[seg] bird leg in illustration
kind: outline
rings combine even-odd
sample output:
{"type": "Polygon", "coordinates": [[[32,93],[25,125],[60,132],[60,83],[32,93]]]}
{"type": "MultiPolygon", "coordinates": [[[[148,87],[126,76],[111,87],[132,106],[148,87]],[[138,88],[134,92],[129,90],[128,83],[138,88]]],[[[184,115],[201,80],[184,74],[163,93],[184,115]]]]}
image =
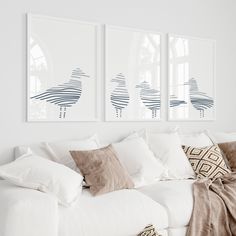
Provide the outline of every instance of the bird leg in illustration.
{"type": "Polygon", "coordinates": [[[84,78],[88,78],[89,76],[84,73],[80,68],[75,68],[77,69],[72,70],[71,79],[67,82],[63,84],[61,84],[55,87],[50,88],[39,94],[32,97],[30,98],[33,99],[43,100],[45,101],[52,104],[59,106],[59,118],[61,119],[65,119],[66,117],[67,108],[71,107],[78,102],[81,96],[82,92],[82,81],[80,81],[84,78]]]}
{"type": "Polygon", "coordinates": [[[62,107],[60,107],[60,111],[59,116],[60,120],[62,117],[62,107]]]}
{"type": "Polygon", "coordinates": [[[65,120],[66,114],[66,109],[68,108],[64,107],[63,119],[64,118],[65,120]]]}
{"type": "Polygon", "coordinates": [[[161,110],[160,109],[160,91],[155,89],[152,89],[150,86],[149,82],[145,81],[144,81],[137,85],[136,84],[136,88],[140,88],[140,98],[143,103],[147,109],[151,110],[152,114],[152,118],[156,118],[157,116],[157,111],[161,110]]]}
{"type": "Polygon", "coordinates": [[[128,91],[126,87],[126,80],[125,76],[121,73],[120,73],[116,75],[116,77],[111,80],[112,83],[116,83],[117,84],[113,91],[111,93],[110,97],[110,101],[112,105],[115,109],[116,115],[117,118],[121,118],[123,109],[128,106],[130,98],[129,95],[128,91]]]}
{"type": "Polygon", "coordinates": [[[117,118],[121,118],[122,116],[122,109],[115,109],[116,111],[116,116],[117,118]]]}
{"type": "Polygon", "coordinates": [[[204,110],[202,110],[204,109],[200,110],[200,118],[204,118],[204,110]]]}
{"type": "Polygon", "coordinates": [[[199,111],[200,115],[200,118],[204,118],[205,114],[205,110],[212,108],[214,106],[214,102],[213,98],[209,96],[205,93],[200,91],[199,90],[197,82],[198,81],[194,78],[192,78],[187,82],[183,84],[189,86],[189,91],[190,101],[192,105],[195,109],[199,111]]]}

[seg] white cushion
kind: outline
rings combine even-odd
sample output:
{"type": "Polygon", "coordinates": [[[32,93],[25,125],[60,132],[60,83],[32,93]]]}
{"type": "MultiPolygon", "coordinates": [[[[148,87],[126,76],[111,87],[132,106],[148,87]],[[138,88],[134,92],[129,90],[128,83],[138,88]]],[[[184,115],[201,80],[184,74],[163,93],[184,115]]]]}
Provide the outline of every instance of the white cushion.
{"type": "Polygon", "coordinates": [[[211,133],[210,131],[210,136],[215,143],[219,143],[230,142],[236,141],[236,133],[234,132],[235,133],[231,132],[233,133],[221,132],[215,132],[211,133]]]}
{"type": "Polygon", "coordinates": [[[74,235],[87,236],[121,236],[136,235],[147,225],[151,223],[154,225],[157,230],[162,230],[168,228],[168,217],[165,208],[155,201],[136,190],[121,190],[94,197],[86,190],[84,190],[78,203],[73,208],[65,208],[59,207],[59,236],[70,236],[74,235]]]}
{"type": "Polygon", "coordinates": [[[52,158],[58,162],[74,170],[78,171],[78,169],[72,157],[71,156],[69,151],[74,150],[91,150],[100,148],[100,144],[97,135],[93,135],[93,136],[87,139],[83,140],[68,140],[53,142],[45,143],[47,151],[51,154],[52,158]]]}
{"type": "Polygon", "coordinates": [[[23,145],[15,147],[14,151],[14,155],[15,159],[16,159],[22,156],[23,155],[28,154],[32,154],[40,156],[49,160],[51,160],[56,161],[47,149],[45,143],[41,142],[40,143],[36,143],[28,145],[23,145]]]}
{"type": "Polygon", "coordinates": [[[188,227],[180,227],[178,228],[168,228],[168,236],[185,236],[187,235],[187,231],[188,227]]]}
{"type": "Polygon", "coordinates": [[[122,142],[112,144],[112,145],[117,153],[118,158],[127,170],[135,184],[135,188],[143,185],[149,184],[158,179],[160,179],[166,174],[166,170],[160,161],[157,160],[154,155],[150,150],[143,138],[139,137],[134,138],[122,141],[122,142]]]}
{"type": "Polygon", "coordinates": [[[140,137],[144,139],[146,142],[147,140],[147,133],[146,129],[140,129],[142,130],[132,132],[132,133],[123,139],[122,141],[130,140],[131,139],[140,137]]]}
{"type": "Polygon", "coordinates": [[[54,196],[30,189],[23,188],[9,183],[6,181],[0,181],[0,235],[3,236],[58,236],[58,201],[54,196]]]}
{"type": "Polygon", "coordinates": [[[196,133],[191,133],[187,134],[179,133],[180,138],[181,140],[181,144],[184,145],[193,147],[197,147],[199,148],[213,145],[213,143],[205,131],[204,132],[196,133]]]}
{"type": "Polygon", "coordinates": [[[155,155],[159,160],[161,160],[164,165],[168,170],[169,175],[168,178],[171,179],[182,179],[195,178],[195,174],[182,148],[180,139],[177,133],[176,132],[174,133],[149,133],[148,136],[148,143],[151,149],[155,155]]]}
{"type": "Polygon", "coordinates": [[[83,177],[79,174],[68,168],[67,167],[52,161],[30,154],[27,154],[6,165],[0,166],[0,176],[10,182],[19,186],[20,186],[37,190],[47,193],[51,194],[58,198],[59,202],[67,206],[73,204],[78,198],[82,190],[82,185],[83,177]]]}
{"type": "Polygon", "coordinates": [[[174,228],[188,226],[191,217],[193,206],[193,198],[192,187],[194,180],[171,180],[169,181],[159,181],[154,184],[140,188],[139,191],[140,191],[154,200],[164,206],[168,214],[169,222],[169,227],[174,228]]]}

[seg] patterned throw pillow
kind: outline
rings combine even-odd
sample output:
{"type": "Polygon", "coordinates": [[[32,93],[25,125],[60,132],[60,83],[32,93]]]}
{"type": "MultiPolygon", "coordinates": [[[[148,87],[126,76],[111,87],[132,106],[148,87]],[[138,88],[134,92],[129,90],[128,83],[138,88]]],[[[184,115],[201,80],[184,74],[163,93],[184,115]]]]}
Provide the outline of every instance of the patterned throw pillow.
{"type": "Polygon", "coordinates": [[[227,167],[222,155],[220,149],[216,144],[212,146],[201,148],[197,148],[185,146],[183,146],[183,149],[189,160],[191,164],[193,169],[198,177],[201,178],[205,178],[214,179],[222,176],[227,173],[231,172],[227,167]]]}
{"type": "Polygon", "coordinates": [[[146,226],[143,231],[138,234],[137,236],[162,236],[158,234],[155,229],[153,225],[151,224],[147,226],[146,226]]]}

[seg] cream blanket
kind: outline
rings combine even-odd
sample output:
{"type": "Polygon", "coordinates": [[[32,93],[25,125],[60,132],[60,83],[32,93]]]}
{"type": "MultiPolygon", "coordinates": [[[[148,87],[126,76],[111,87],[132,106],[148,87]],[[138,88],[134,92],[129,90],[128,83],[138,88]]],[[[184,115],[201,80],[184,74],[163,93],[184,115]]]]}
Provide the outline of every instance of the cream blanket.
{"type": "Polygon", "coordinates": [[[236,173],[232,173],[224,176],[213,181],[207,179],[201,180],[196,181],[193,186],[194,202],[194,207],[187,234],[187,236],[236,236],[236,173]]]}

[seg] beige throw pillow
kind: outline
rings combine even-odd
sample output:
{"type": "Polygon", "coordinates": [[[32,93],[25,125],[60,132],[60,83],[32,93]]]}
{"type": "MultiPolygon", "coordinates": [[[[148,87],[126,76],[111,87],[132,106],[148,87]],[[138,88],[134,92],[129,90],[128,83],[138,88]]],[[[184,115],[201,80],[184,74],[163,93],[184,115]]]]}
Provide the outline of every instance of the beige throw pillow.
{"type": "Polygon", "coordinates": [[[193,169],[198,177],[201,178],[205,178],[214,179],[222,176],[227,173],[231,172],[227,167],[223,157],[221,153],[220,149],[217,145],[201,148],[197,148],[185,146],[183,146],[183,149],[187,156],[191,164],[193,169]]]}
{"type": "Polygon", "coordinates": [[[121,164],[115,152],[115,151],[111,145],[100,149],[85,151],[70,151],[70,153],[75,162],[77,166],[80,170],[85,179],[85,181],[90,188],[91,193],[94,195],[98,195],[109,192],[122,189],[129,188],[133,188],[134,184],[131,179],[127,171],[121,164]]]}
{"type": "Polygon", "coordinates": [[[235,172],[236,170],[236,141],[232,142],[221,143],[217,145],[219,146],[228,162],[228,164],[232,171],[235,172]]]}

